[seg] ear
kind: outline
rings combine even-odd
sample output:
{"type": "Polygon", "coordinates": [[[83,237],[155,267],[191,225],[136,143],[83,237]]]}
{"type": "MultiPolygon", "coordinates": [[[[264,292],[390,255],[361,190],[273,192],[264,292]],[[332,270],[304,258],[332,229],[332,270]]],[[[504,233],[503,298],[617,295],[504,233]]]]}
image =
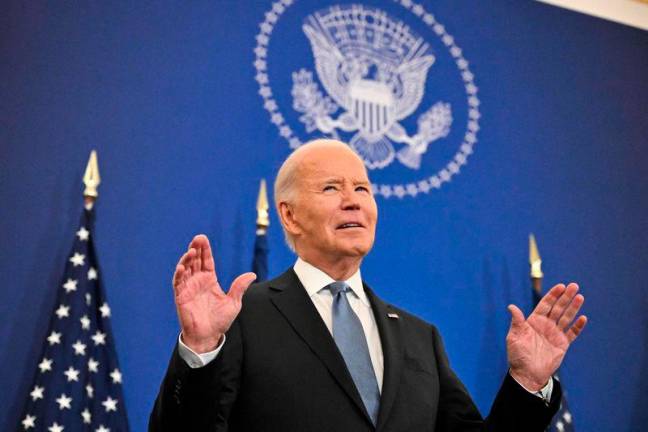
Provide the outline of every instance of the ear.
{"type": "Polygon", "coordinates": [[[283,201],[279,203],[278,212],[283,226],[287,232],[294,236],[299,235],[301,232],[294,210],[294,206],[289,203],[283,201]]]}

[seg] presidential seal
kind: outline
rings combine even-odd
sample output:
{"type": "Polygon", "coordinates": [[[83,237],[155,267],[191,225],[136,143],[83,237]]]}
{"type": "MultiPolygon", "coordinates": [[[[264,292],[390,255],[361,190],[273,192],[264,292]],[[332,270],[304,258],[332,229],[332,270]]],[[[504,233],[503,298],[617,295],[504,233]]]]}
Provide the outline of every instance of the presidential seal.
{"type": "Polygon", "coordinates": [[[305,0],[299,8],[294,0],[281,0],[273,3],[260,26],[255,53],[256,78],[264,105],[281,136],[294,149],[310,138],[326,136],[348,142],[371,171],[374,192],[384,197],[415,197],[439,188],[460,172],[476,144],[479,127],[479,101],[473,75],[462,51],[440,23],[419,4],[408,0],[395,1],[391,9],[364,4],[333,4],[323,7],[319,1],[311,9],[305,0]],[[282,25],[281,18],[289,15],[291,6],[294,12],[286,22],[302,21],[300,26],[282,25]],[[275,51],[285,51],[273,61],[275,51]]]}

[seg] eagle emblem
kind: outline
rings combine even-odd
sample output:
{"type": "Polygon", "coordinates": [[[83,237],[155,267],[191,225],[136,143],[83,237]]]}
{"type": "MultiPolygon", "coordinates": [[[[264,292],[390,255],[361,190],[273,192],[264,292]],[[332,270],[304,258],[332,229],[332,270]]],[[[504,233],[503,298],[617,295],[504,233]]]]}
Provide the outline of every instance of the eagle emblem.
{"type": "Polygon", "coordinates": [[[309,133],[316,130],[339,139],[339,132],[354,133],[348,144],[360,155],[368,169],[379,169],[387,166],[396,158],[402,165],[415,170],[420,168],[422,156],[431,143],[448,135],[452,122],[451,104],[440,101],[434,104],[417,118],[417,132],[411,136],[400,122],[418,109],[424,94],[427,75],[436,60],[429,45],[402,22],[394,19],[379,9],[356,4],[326,8],[308,16],[302,28],[312,48],[317,76],[326,93],[322,93],[310,70],[302,69],[292,73],[293,84],[292,88],[293,108],[301,114],[300,119],[309,133]]]}

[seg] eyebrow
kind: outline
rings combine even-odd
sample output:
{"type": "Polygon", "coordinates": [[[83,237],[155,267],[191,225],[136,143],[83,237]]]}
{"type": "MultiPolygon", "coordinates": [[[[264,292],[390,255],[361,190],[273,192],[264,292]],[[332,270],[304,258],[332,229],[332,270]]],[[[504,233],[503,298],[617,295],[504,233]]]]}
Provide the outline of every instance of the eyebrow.
{"type": "MultiPolygon", "coordinates": [[[[322,184],[340,184],[344,183],[344,179],[343,179],[339,177],[328,177],[330,178],[326,178],[321,181],[322,184]]],[[[370,185],[369,181],[365,180],[352,180],[352,184],[357,186],[358,185],[370,185]]]]}

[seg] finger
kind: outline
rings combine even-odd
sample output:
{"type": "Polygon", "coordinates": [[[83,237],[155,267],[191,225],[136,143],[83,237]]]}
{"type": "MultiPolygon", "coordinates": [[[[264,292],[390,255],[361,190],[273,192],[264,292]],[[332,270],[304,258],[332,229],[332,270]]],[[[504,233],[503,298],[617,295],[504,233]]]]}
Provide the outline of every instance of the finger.
{"type": "Polygon", "coordinates": [[[187,252],[181,256],[176,266],[176,269],[174,273],[173,280],[173,285],[175,289],[179,284],[184,282],[191,274],[189,263],[190,259],[188,252],[187,252]]]}
{"type": "Polygon", "coordinates": [[[241,275],[236,278],[232,284],[227,295],[240,302],[245,292],[250,285],[256,278],[256,273],[249,272],[241,275]]]}
{"type": "Polygon", "coordinates": [[[511,320],[510,331],[514,331],[521,328],[525,322],[525,318],[523,313],[516,305],[510,304],[507,309],[508,309],[511,315],[511,320]]]}
{"type": "Polygon", "coordinates": [[[197,250],[196,258],[197,260],[193,268],[194,272],[201,271],[215,272],[215,267],[210,245],[209,241],[206,235],[202,234],[198,234],[193,239],[189,246],[197,250]]]}
{"type": "Polygon", "coordinates": [[[532,313],[536,314],[543,315],[548,315],[551,310],[553,306],[563,293],[566,288],[564,284],[558,284],[549,290],[549,291],[540,301],[532,313]]]}
{"type": "Polygon", "coordinates": [[[563,314],[560,318],[557,325],[561,330],[565,330],[569,325],[577,314],[584,302],[584,298],[580,293],[574,297],[572,301],[563,314]]]}
{"type": "Polygon", "coordinates": [[[198,273],[200,270],[200,261],[198,257],[200,248],[195,245],[193,240],[187,253],[190,258],[190,262],[187,265],[191,268],[192,274],[198,273]]]}
{"type": "Polygon", "coordinates": [[[587,316],[581,315],[575,322],[566,334],[567,337],[570,344],[578,337],[586,325],[588,321],[587,316]]]}
{"type": "Polygon", "coordinates": [[[173,277],[172,282],[173,288],[176,295],[178,294],[179,286],[183,280],[184,266],[180,264],[177,264],[173,277]]]}
{"type": "Polygon", "coordinates": [[[214,258],[209,241],[206,235],[202,234],[198,234],[192,241],[192,245],[193,245],[200,250],[199,259],[200,257],[200,266],[202,270],[207,271],[216,271],[216,267],[214,264],[214,258]]]}
{"type": "Polygon", "coordinates": [[[203,270],[202,265],[202,253],[203,249],[198,247],[195,261],[194,270],[196,272],[198,272],[203,270]]]}
{"type": "Polygon", "coordinates": [[[191,242],[190,247],[203,248],[207,247],[209,243],[208,240],[207,236],[203,234],[199,234],[195,235],[191,242]]]}
{"type": "Polygon", "coordinates": [[[576,295],[579,289],[578,285],[574,283],[570,283],[562,294],[555,303],[552,308],[548,316],[551,320],[557,322],[564,313],[566,309],[570,304],[576,295]]]}
{"type": "Polygon", "coordinates": [[[188,282],[192,275],[191,268],[185,267],[187,266],[183,266],[184,270],[181,275],[180,284],[177,286],[181,289],[186,286],[188,282]]]}
{"type": "Polygon", "coordinates": [[[201,257],[202,263],[201,263],[203,270],[207,271],[211,271],[215,272],[215,267],[214,260],[211,247],[207,236],[203,235],[196,236],[201,238],[202,245],[201,252],[201,257]]]}
{"type": "Polygon", "coordinates": [[[185,271],[187,274],[187,276],[191,276],[193,273],[194,264],[194,260],[196,255],[196,251],[194,248],[190,248],[181,258],[179,262],[181,264],[185,267],[185,271]]]}

